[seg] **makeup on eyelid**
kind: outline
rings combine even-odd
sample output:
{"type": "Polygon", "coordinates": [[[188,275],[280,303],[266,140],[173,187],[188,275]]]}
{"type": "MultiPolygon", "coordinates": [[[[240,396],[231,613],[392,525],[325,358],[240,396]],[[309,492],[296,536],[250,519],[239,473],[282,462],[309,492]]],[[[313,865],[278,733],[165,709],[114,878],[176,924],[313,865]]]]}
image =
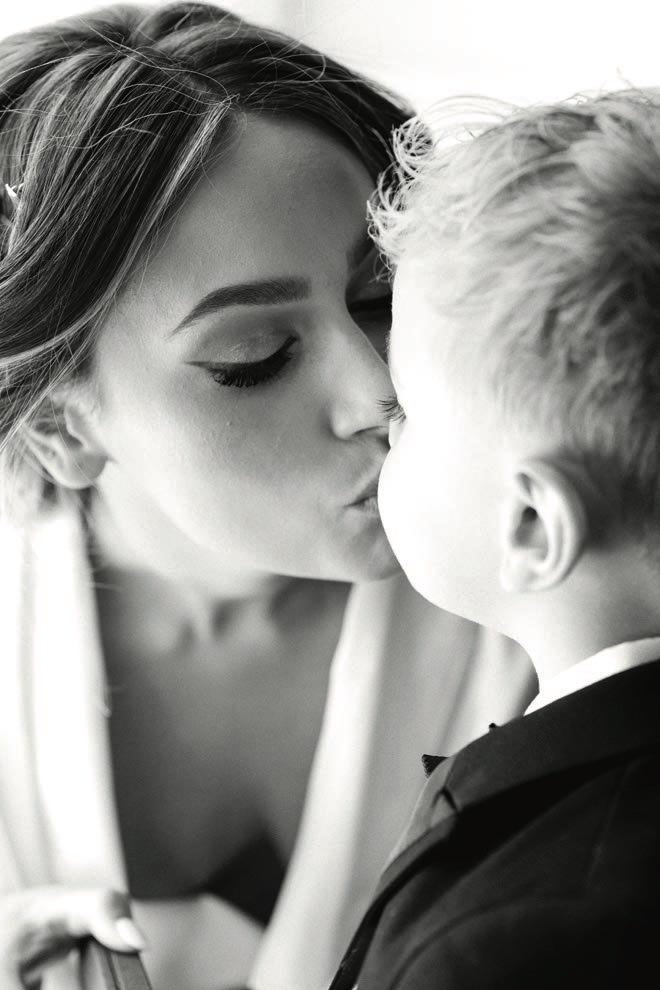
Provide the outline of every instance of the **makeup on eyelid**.
{"type": "MultiPolygon", "coordinates": [[[[265,350],[276,334],[286,334],[293,322],[301,319],[300,303],[263,308],[259,320],[268,326],[265,330],[257,329],[254,312],[250,314],[235,312],[220,317],[216,315],[211,323],[200,320],[194,330],[193,338],[195,349],[220,336],[224,338],[227,359],[232,359],[231,351],[237,352],[234,360],[244,360],[247,348],[256,348],[263,344],[265,350]]],[[[391,314],[391,292],[386,288],[384,293],[382,283],[374,283],[374,288],[379,290],[372,295],[373,290],[371,284],[362,287],[353,296],[349,293],[346,305],[350,313],[368,319],[391,314]]]]}
{"type": "Polygon", "coordinates": [[[271,308],[249,313],[239,311],[210,317],[205,322],[201,321],[181,336],[184,349],[183,354],[198,363],[223,363],[259,361],[273,353],[296,328],[304,328],[307,317],[299,312],[292,312],[291,307],[279,307],[275,310],[271,308]]]}
{"type": "MultiPolygon", "coordinates": [[[[277,378],[294,356],[292,350],[296,342],[296,336],[289,334],[280,346],[263,357],[246,360],[243,356],[266,345],[282,332],[278,330],[276,334],[265,332],[247,341],[239,340],[229,347],[229,353],[233,352],[242,359],[223,361],[191,361],[187,363],[206,369],[217,384],[227,387],[247,388],[269,383],[277,378]]],[[[370,319],[377,320],[379,325],[376,329],[380,336],[384,331],[380,324],[383,313],[389,313],[391,306],[391,295],[387,293],[376,296],[358,299],[348,305],[351,316],[358,324],[363,320],[368,323],[370,319]]],[[[367,327],[364,332],[369,336],[367,327]]]]}
{"type": "MultiPolygon", "coordinates": [[[[300,306],[308,303],[310,290],[308,286],[296,299],[291,286],[304,283],[304,279],[289,276],[271,279],[269,283],[246,283],[212,290],[191,312],[176,329],[175,334],[189,322],[197,332],[182,339],[193,339],[197,350],[201,342],[221,341],[222,358],[188,360],[187,364],[205,369],[215,383],[223,387],[250,388],[271,383],[281,375],[294,356],[291,350],[298,339],[306,336],[305,322],[310,318],[301,314],[300,306]],[[266,329],[258,330],[255,326],[255,309],[260,308],[266,329]],[[227,308],[227,316],[218,321],[216,309],[227,308]],[[290,333],[291,326],[297,322],[297,337],[290,333]],[[273,285],[281,295],[286,287],[283,298],[275,298],[273,285]],[[213,323],[209,323],[209,316],[214,316],[213,323]]],[[[348,282],[345,304],[352,319],[362,330],[380,356],[385,359],[392,296],[390,285],[382,276],[382,265],[373,248],[362,257],[348,282]]]]}
{"type": "Polygon", "coordinates": [[[257,361],[219,362],[189,362],[207,370],[216,383],[223,386],[230,386],[243,388],[256,386],[275,379],[293,357],[292,349],[296,342],[296,336],[289,335],[280,347],[265,357],[257,361]]]}

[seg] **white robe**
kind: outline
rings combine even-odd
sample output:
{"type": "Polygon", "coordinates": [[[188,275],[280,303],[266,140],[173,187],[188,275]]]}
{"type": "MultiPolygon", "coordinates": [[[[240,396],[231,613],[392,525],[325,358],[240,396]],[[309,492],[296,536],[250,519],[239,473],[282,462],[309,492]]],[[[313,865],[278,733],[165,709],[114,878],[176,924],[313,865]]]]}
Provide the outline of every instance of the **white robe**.
{"type": "MultiPolygon", "coordinates": [[[[487,730],[489,722],[502,722],[522,712],[536,690],[530,660],[510,641],[428,605],[401,576],[353,588],[332,667],[327,702],[294,854],[272,918],[265,932],[234,908],[211,896],[179,901],[134,903],[134,913],[151,944],[144,958],[156,990],[214,990],[246,982],[254,990],[324,990],[392,847],[405,824],[423,780],[420,757],[423,752],[448,754],[487,730]]],[[[106,885],[126,890],[126,878],[113,793],[104,669],[91,576],[80,518],[72,506],[64,503],[27,528],[0,522],[0,891],[42,884],[106,885]]],[[[69,990],[78,986],[73,958],[53,969],[43,990],[69,990]]]]}

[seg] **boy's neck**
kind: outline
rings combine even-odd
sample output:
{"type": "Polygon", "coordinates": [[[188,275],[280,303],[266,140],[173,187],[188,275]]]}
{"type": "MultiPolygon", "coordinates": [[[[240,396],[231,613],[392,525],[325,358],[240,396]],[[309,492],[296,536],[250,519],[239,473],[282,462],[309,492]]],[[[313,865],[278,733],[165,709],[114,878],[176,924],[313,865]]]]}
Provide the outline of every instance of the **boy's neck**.
{"type": "Polygon", "coordinates": [[[541,691],[549,679],[591,656],[617,644],[660,636],[660,573],[637,554],[622,554],[592,556],[581,562],[560,588],[528,595],[519,612],[513,634],[530,656],[537,672],[541,691]]]}

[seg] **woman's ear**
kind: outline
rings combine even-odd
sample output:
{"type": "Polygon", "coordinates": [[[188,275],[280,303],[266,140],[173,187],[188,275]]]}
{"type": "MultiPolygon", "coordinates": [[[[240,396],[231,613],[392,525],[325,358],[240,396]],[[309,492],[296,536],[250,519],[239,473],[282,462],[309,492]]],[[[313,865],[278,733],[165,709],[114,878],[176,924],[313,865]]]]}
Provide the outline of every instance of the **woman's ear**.
{"type": "Polygon", "coordinates": [[[544,460],[536,459],[516,464],[509,495],[505,503],[501,555],[500,578],[502,587],[508,592],[528,592],[548,589],[559,585],[568,575],[582,554],[587,536],[587,518],[583,499],[569,477],[554,465],[544,460]]]}
{"type": "Polygon", "coordinates": [[[63,487],[71,489],[89,488],[101,473],[108,459],[95,437],[92,421],[92,406],[90,400],[75,386],[48,397],[30,425],[25,428],[23,435],[26,446],[54,482],[63,487]]]}

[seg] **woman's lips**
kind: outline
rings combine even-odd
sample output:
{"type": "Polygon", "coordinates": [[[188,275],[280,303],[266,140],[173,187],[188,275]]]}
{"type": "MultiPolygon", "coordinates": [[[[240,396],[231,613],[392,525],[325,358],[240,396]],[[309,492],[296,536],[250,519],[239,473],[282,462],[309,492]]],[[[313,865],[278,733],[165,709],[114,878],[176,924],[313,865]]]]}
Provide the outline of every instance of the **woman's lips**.
{"type": "Polygon", "coordinates": [[[377,498],[378,486],[378,476],[376,479],[371,481],[363,490],[361,494],[350,504],[353,506],[360,506],[364,503],[377,498]]]}
{"type": "Polygon", "coordinates": [[[378,487],[378,474],[365,487],[359,496],[350,506],[370,516],[379,517],[379,508],[377,499],[378,487]]]}
{"type": "Polygon", "coordinates": [[[362,511],[369,515],[380,517],[379,507],[376,493],[353,504],[352,507],[362,511]]]}

